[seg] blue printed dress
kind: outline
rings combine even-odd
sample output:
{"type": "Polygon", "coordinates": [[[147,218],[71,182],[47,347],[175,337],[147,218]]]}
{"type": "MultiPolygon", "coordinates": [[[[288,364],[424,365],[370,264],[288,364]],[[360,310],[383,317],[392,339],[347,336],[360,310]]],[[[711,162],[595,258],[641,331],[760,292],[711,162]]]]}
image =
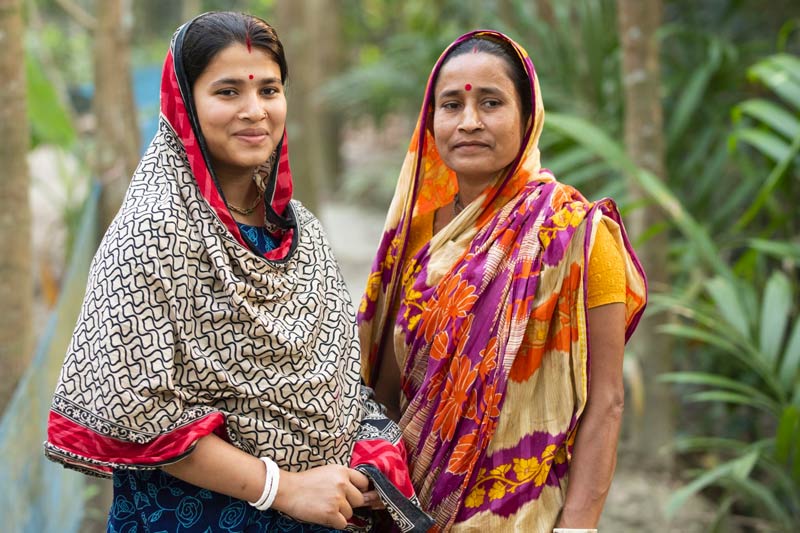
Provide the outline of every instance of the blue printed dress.
{"type": "Polygon", "coordinates": [[[332,533],[336,531],[323,526],[299,522],[274,510],[259,511],[244,501],[198,487],[182,481],[161,470],[128,470],[118,469],[113,474],[114,498],[108,519],[107,533],[254,533],[277,532],[306,533],[332,533]]]}

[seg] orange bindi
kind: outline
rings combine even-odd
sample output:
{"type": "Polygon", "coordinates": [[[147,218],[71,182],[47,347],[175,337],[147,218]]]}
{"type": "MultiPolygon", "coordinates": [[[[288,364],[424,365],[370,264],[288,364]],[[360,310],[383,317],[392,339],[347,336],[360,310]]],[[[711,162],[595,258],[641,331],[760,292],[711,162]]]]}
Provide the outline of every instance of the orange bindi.
{"type": "Polygon", "coordinates": [[[471,91],[472,87],[472,85],[468,83],[464,86],[465,91],[471,91]]]}

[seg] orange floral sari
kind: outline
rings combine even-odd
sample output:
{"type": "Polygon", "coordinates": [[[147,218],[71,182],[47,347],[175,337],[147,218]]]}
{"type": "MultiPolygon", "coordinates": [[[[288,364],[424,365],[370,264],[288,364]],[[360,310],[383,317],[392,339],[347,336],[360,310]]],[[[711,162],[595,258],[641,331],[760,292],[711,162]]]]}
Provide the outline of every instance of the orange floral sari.
{"type": "Polygon", "coordinates": [[[437,531],[551,531],[562,506],[573,440],[587,399],[590,356],[587,327],[586,270],[598,224],[604,219],[624,253],[627,285],[626,336],[630,337],[643,311],[646,298],[646,278],[625,233],[614,203],[609,198],[591,204],[574,188],[557,182],[549,171],[540,167],[538,143],[545,116],[534,67],[526,52],[506,36],[489,30],[464,34],[443,53],[430,76],[417,127],[411,141],[359,313],[364,379],[373,386],[382,360],[382,339],[390,337],[401,373],[403,417],[400,423],[408,451],[412,481],[424,508],[434,516],[437,531]],[[417,221],[452,201],[457,190],[456,176],[440,159],[429,126],[433,87],[438,72],[451,49],[472,36],[506,41],[514,47],[529,76],[533,113],[516,160],[486,190],[418,251],[408,246],[417,221]]]}

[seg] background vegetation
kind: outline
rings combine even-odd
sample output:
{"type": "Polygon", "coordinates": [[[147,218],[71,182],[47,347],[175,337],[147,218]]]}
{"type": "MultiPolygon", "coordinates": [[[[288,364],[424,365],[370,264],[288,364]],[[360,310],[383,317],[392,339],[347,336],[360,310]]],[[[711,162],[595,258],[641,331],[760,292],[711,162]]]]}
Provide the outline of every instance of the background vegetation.
{"type": "MultiPolygon", "coordinates": [[[[27,260],[13,234],[20,226],[0,224],[3,249],[20,260],[34,280],[3,275],[2,317],[18,306],[9,295],[33,284],[22,299],[32,302],[30,336],[35,339],[37,318],[56,300],[90,175],[104,183],[104,218],[112,217],[138,154],[155,130],[160,66],[171,34],[182,21],[207,9],[246,10],[274,22],[286,45],[290,63],[290,134],[298,197],[314,209],[337,201],[379,211],[386,207],[417,115],[429,69],[448,42],[467,30],[486,26],[506,32],[528,49],[540,77],[547,116],[541,147],[543,162],[563,181],[576,185],[590,198],[613,196],[621,206],[651,276],[652,305],[625,362],[630,406],[623,437],[622,463],[666,474],[680,483],[664,510],[676,515],[690,496],[698,492],[713,502],[709,530],[800,531],[800,152],[800,4],[795,0],[485,0],[297,0],[185,0],[179,1],[1,0],[0,19],[15,8],[24,22],[24,69],[27,128],[20,132],[32,154],[44,149],[57,161],[44,176],[34,158],[24,178],[5,177],[2,191],[43,190],[58,201],[46,207],[65,232],[56,254],[35,249],[27,260]],[[652,84],[649,91],[637,90],[638,76],[652,84]]],[[[13,344],[25,336],[18,323],[3,322],[1,373],[19,376],[31,344],[13,344]]],[[[9,136],[24,125],[3,115],[9,136]]],[[[0,386],[4,402],[14,383],[0,386]]],[[[34,227],[43,218],[34,203],[34,227]]]]}

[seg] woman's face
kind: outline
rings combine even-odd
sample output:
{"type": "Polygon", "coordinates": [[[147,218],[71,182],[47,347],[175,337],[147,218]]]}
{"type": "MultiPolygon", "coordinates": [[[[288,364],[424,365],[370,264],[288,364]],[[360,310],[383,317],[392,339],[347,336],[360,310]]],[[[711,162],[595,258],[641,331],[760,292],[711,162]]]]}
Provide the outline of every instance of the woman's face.
{"type": "Polygon", "coordinates": [[[436,146],[445,164],[457,173],[459,179],[466,179],[476,183],[488,182],[496,173],[510,164],[518,154],[521,144],[523,129],[519,98],[513,82],[509,76],[506,62],[501,58],[491,54],[479,52],[459,55],[448,60],[440,72],[435,87],[433,125],[436,146]]]}
{"type": "Polygon", "coordinates": [[[279,66],[268,53],[257,47],[248,48],[242,44],[236,43],[225,48],[216,55],[197,79],[192,90],[201,130],[206,140],[215,172],[222,179],[244,175],[251,176],[257,166],[265,162],[274,150],[283,134],[287,111],[285,95],[279,66]]]}

